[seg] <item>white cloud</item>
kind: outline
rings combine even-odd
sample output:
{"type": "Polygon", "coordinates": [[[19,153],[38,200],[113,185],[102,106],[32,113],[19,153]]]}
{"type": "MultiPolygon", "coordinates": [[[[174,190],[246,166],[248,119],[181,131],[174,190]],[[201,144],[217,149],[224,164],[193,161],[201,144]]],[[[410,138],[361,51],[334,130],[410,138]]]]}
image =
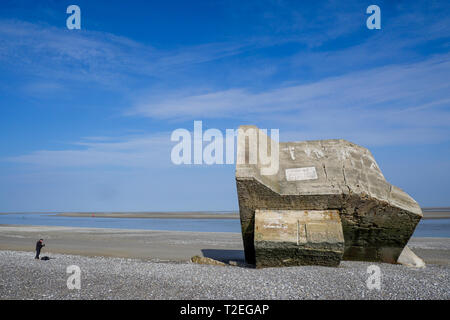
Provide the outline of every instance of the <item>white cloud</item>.
{"type": "Polygon", "coordinates": [[[76,147],[63,150],[40,150],[27,154],[8,158],[4,160],[19,163],[53,167],[84,167],[107,166],[113,166],[129,168],[146,168],[167,167],[171,165],[170,152],[173,144],[170,140],[170,133],[159,133],[159,134],[114,138],[95,137],[75,143],[76,147]]]}
{"type": "Polygon", "coordinates": [[[315,136],[318,130],[328,134],[330,138],[344,136],[357,137],[366,136],[363,140],[372,144],[401,143],[416,139],[421,142],[446,141],[449,121],[450,84],[447,79],[450,72],[450,55],[441,55],[421,62],[399,65],[392,65],[369,70],[349,73],[342,76],[328,78],[313,83],[284,87],[262,92],[252,92],[244,88],[239,88],[174,98],[160,98],[156,101],[137,104],[129,113],[157,119],[205,119],[226,118],[243,121],[261,120],[281,126],[287,130],[294,127],[298,130],[315,136]]]}
{"type": "Polygon", "coordinates": [[[367,71],[349,73],[342,76],[328,78],[312,83],[279,88],[262,92],[252,92],[244,88],[239,88],[193,95],[172,99],[159,98],[154,102],[143,102],[136,105],[130,113],[161,119],[197,117],[215,118],[225,116],[229,117],[244,114],[272,113],[313,108],[325,109],[332,108],[340,111],[344,109],[354,108],[379,111],[379,108],[391,109],[406,108],[425,108],[448,102],[450,85],[447,80],[450,69],[450,56],[445,55],[413,64],[395,65],[372,69],[367,71]]]}
{"type": "Polygon", "coordinates": [[[197,44],[169,50],[158,49],[152,46],[135,41],[128,38],[104,32],[82,30],[75,32],[66,29],[15,20],[0,20],[0,58],[17,72],[25,72],[28,76],[33,75],[54,81],[63,80],[86,82],[93,82],[107,86],[125,87],[126,79],[142,76],[158,77],[166,72],[239,54],[246,50],[257,47],[272,44],[254,40],[235,42],[197,44]]]}

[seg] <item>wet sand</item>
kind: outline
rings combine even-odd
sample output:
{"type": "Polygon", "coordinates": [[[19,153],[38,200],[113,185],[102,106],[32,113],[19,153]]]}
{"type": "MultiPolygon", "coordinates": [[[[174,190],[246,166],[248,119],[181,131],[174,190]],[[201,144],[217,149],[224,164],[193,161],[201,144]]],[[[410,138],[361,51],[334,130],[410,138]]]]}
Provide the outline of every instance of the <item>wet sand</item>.
{"type": "Polygon", "coordinates": [[[46,245],[42,251],[42,255],[50,255],[56,253],[90,256],[96,256],[134,258],[149,260],[185,261],[196,255],[201,255],[228,260],[244,260],[241,234],[235,233],[160,231],[119,229],[86,228],[42,226],[22,226],[0,225],[0,250],[33,251],[37,240],[43,238],[46,245]]]}
{"type": "MultiPolygon", "coordinates": [[[[24,226],[0,225],[0,250],[28,251],[33,252],[37,239],[43,238],[46,245],[41,254],[50,256],[55,253],[76,255],[130,258],[159,261],[186,261],[195,255],[200,255],[226,262],[233,261],[243,262],[244,258],[241,233],[226,233],[163,231],[116,229],[61,227],[24,226]]],[[[413,251],[428,263],[443,265],[450,265],[450,238],[412,238],[408,244],[413,251]]]]}

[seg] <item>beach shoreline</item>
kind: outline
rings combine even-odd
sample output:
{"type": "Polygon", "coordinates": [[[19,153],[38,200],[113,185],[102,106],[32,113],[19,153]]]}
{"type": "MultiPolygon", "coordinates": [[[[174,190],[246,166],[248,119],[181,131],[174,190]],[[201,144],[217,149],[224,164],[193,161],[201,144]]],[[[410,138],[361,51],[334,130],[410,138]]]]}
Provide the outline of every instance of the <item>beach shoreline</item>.
{"type": "Polygon", "coordinates": [[[36,240],[42,238],[47,245],[42,251],[42,255],[57,253],[90,256],[97,256],[131,258],[150,260],[187,261],[191,256],[208,254],[214,257],[218,255],[225,259],[244,260],[242,240],[240,233],[220,232],[163,231],[149,230],[121,229],[90,228],[44,226],[0,225],[0,250],[27,251],[34,251],[36,240]]]}
{"type": "Polygon", "coordinates": [[[450,299],[450,266],[430,264],[425,268],[411,268],[406,266],[372,262],[342,261],[338,267],[308,266],[257,269],[230,265],[223,266],[201,265],[186,261],[173,262],[145,261],[138,259],[94,256],[90,257],[79,255],[53,254],[49,261],[35,260],[32,252],[0,250],[0,299],[67,300],[137,299],[154,300],[182,299],[199,300],[263,300],[267,299],[298,300],[344,300],[348,299],[359,300],[450,299]],[[81,280],[79,290],[71,290],[66,286],[71,273],[67,271],[69,267],[79,267],[81,280]],[[366,284],[371,273],[367,271],[375,266],[379,267],[381,278],[379,289],[372,289],[366,284]]]}
{"type": "Polygon", "coordinates": [[[0,299],[246,299],[445,299],[450,299],[450,284],[447,280],[450,276],[450,238],[412,238],[407,245],[428,264],[424,268],[412,268],[401,265],[369,262],[342,261],[337,268],[313,266],[256,269],[245,264],[241,234],[224,232],[199,232],[57,227],[22,226],[0,225],[0,299]],[[71,265],[79,266],[82,273],[82,290],[68,290],[66,286],[67,275],[66,268],[71,265]],[[368,266],[378,265],[382,273],[383,284],[381,290],[368,290],[366,284],[368,266]],[[190,257],[200,255],[224,262],[226,266],[201,265],[190,262],[190,257]],[[34,260],[35,242],[42,237],[46,244],[40,256],[50,256],[50,261],[34,260]]]}
{"type": "MultiPolygon", "coordinates": [[[[244,255],[241,233],[221,232],[164,231],[148,230],[122,229],[90,228],[46,226],[0,225],[0,250],[24,251],[33,252],[36,240],[42,238],[47,245],[42,251],[42,255],[61,254],[81,255],[92,257],[96,256],[126,258],[161,261],[187,261],[193,256],[197,255],[209,257],[226,263],[230,261],[244,262],[244,255]]],[[[450,265],[450,238],[413,238],[409,241],[408,246],[428,263],[444,265],[450,265]]]]}
{"type": "MultiPolygon", "coordinates": [[[[235,211],[189,211],[169,212],[156,211],[154,212],[9,212],[1,212],[0,215],[11,214],[21,214],[25,213],[36,214],[52,214],[56,216],[73,217],[86,217],[109,218],[137,218],[170,219],[239,219],[239,212],[235,211]]],[[[450,208],[445,207],[441,208],[422,208],[423,212],[423,219],[450,219],[450,208]]]]}

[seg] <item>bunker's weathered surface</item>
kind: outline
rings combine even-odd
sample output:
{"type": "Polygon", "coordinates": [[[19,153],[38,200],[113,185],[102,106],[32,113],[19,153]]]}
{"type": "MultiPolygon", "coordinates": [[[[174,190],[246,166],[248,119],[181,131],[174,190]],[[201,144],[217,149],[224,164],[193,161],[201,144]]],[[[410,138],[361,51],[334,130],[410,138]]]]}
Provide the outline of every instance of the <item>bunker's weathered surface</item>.
{"type": "Polygon", "coordinates": [[[256,261],[256,267],[274,266],[305,265],[313,264],[315,265],[336,266],[340,264],[344,251],[344,240],[339,212],[335,210],[329,211],[317,210],[303,211],[295,210],[263,210],[255,209],[255,222],[254,241],[256,261]]]}
{"type": "MultiPolygon", "coordinates": [[[[343,260],[354,260],[377,261],[396,263],[398,258],[422,216],[422,212],[418,204],[406,193],[386,181],[370,151],[365,148],[344,140],[326,140],[280,143],[274,151],[279,148],[279,169],[276,173],[268,175],[262,174],[261,156],[258,151],[258,161],[251,161],[251,139],[270,141],[268,137],[263,134],[252,135],[252,131],[262,133],[254,126],[241,126],[238,138],[238,163],[236,167],[236,178],[242,231],[246,261],[260,266],[302,264],[317,264],[334,265],[339,245],[338,236],[329,236],[334,246],[331,250],[326,235],[314,229],[301,245],[297,245],[296,241],[283,241],[281,236],[269,238],[273,228],[265,228],[257,222],[258,216],[261,212],[270,213],[278,212],[280,225],[287,224],[290,215],[282,212],[301,211],[307,213],[313,211],[330,211],[337,212],[340,218],[344,240],[343,260]],[[324,250],[330,253],[322,259],[313,259],[305,253],[305,246],[315,247],[317,252],[324,250]],[[245,163],[239,163],[239,155],[245,155],[245,163]],[[313,237],[320,237],[319,241],[313,242],[313,237]],[[266,241],[260,241],[261,234],[263,239],[271,239],[266,241]]],[[[274,145],[269,143],[267,148],[270,155],[274,145]]],[[[302,219],[297,219],[300,226],[302,219]]]]}

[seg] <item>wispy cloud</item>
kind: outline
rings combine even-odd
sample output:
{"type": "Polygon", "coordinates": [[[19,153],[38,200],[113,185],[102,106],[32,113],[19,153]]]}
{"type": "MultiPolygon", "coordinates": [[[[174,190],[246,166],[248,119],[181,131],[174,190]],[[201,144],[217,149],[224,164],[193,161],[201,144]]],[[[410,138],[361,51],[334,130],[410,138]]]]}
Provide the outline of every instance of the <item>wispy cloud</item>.
{"type": "MultiPolygon", "coordinates": [[[[448,139],[442,135],[442,130],[448,130],[450,93],[450,84],[447,80],[450,72],[450,55],[441,55],[424,61],[411,64],[392,65],[364,71],[354,72],[337,77],[333,77],[307,84],[283,87],[264,92],[252,92],[244,88],[239,88],[177,98],[162,99],[159,101],[137,104],[130,113],[158,119],[178,119],[216,118],[268,120],[288,128],[296,126],[304,129],[325,128],[330,137],[341,136],[344,128],[351,131],[353,136],[358,136],[357,131],[366,128],[361,132],[377,132],[392,136],[391,143],[400,143],[417,136],[418,141],[429,141],[437,138],[448,139]]],[[[379,141],[388,142],[390,138],[386,137],[379,141]]],[[[377,140],[368,136],[366,140],[377,140]]]]}
{"type": "Polygon", "coordinates": [[[156,118],[171,118],[188,116],[192,118],[200,116],[213,118],[224,116],[232,116],[249,113],[262,113],[304,109],[311,108],[327,108],[331,107],[340,111],[351,108],[358,108],[375,111],[374,106],[392,110],[393,105],[397,108],[416,107],[421,104],[425,107],[430,107],[439,104],[439,100],[450,98],[449,84],[446,80],[450,69],[450,56],[442,55],[419,63],[387,66],[366,71],[350,73],[342,76],[329,78],[312,83],[285,87],[262,92],[254,92],[241,88],[219,91],[173,99],[163,99],[159,102],[141,103],[134,108],[134,113],[156,118]]]}
{"type": "Polygon", "coordinates": [[[203,43],[181,46],[175,49],[161,49],[120,36],[109,33],[85,30],[75,32],[62,28],[16,20],[0,20],[0,61],[4,66],[9,67],[17,74],[26,73],[28,77],[34,76],[55,81],[76,81],[86,84],[93,82],[100,85],[124,87],[127,83],[124,79],[132,80],[164,77],[165,73],[173,75],[176,70],[180,71],[193,66],[240,54],[249,50],[268,46],[290,40],[270,38],[252,39],[236,41],[203,43]]]}
{"type": "Polygon", "coordinates": [[[85,83],[93,82],[107,86],[116,85],[123,86],[125,78],[133,78],[145,76],[156,77],[169,70],[210,61],[237,54],[251,47],[255,46],[255,42],[232,43],[212,43],[202,44],[170,50],[163,50],[126,38],[103,32],[81,30],[76,33],[66,29],[14,20],[0,20],[0,62],[11,68],[17,73],[24,72],[28,77],[32,75],[53,80],[77,81],[85,83]]]}
{"type": "Polygon", "coordinates": [[[39,82],[60,82],[64,85],[70,80],[87,86],[93,83],[124,91],[128,98],[136,96],[136,90],[154,90],[169,93],[174,89],[208,88],[234,91],[235,83],[245,83],[248,89],[265,80],[264,88],[281,86],[279,82],[271,86],[273,79],[288,81],[342,74],[344,69],[350,71],[383,65],[388,61],[394,63],[407,61],[411,58],[419,59],[420,55],[410,49],[435,39],[448,37],[450,33],[448,26],[444,19],[432,19],[437,15],[444,16],[448,10],[445,6],[434,8],[431,16],[424,19],[423,8],[414,6],[397,10],[402,13],[394,19],[385,21],[383,25],[386,31],[364,35],[365,41],[349,41],[348,38],[361,32],[365,22],[364,8],[358,3],[346,3],[330,1],[315,5],[295,8],[287,1],[264,1],[229,7],[238,21],[251,18],[258,22],[241,37],[230,37],[229,41],[174,46],[170,49],[163,49],[110,33],[87,30],[72,31],[47,25],[14,20],[0,20],[0,63],[18,74],[37,77],[39,82]],[[297,46],[289,54],[278,57],[270,55],[271,48],[286,44],[297,46]],[[342,37],[344,45],[332,43],[342,37]],[[404,28],[414,23],[418,28],[404,28]]]}
{"type": "Polygon", "coordinates": [[[122,137],[118,138],[108,137],[98,137],[86,138],[81,141],[75,143],[63,150],[39,150],[31,153],[2,159],[11,162],[36,165],[47,167],[85,167],[108,166],[130,168],[151,168],[166,167],[171,164],[170,156],[170,152],[172,144],[170,140],[170,133],[157,133],[159,134],[122,137]]]}

